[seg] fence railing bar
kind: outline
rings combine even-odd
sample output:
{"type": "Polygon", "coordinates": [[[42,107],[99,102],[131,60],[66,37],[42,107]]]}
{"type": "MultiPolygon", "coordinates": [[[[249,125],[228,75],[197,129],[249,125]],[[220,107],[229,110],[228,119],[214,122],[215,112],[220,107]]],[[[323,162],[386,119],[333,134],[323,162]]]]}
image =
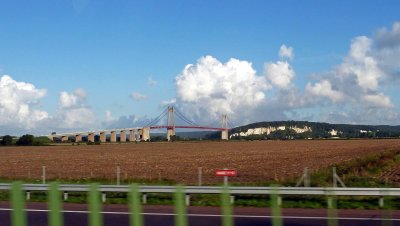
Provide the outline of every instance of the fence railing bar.
{"type": "Polygon", "coordinates": [[[131,214],[130,217],[130,225],[133,226],[143,226],[143,218],[142,211],[141,200],[139,191],[138,186],[137,184],[132,184],[130,187],[130,192],[128,196],[129,201],[128,199],[131,214]]]}
{"type": "Polygon", "coordinates": [[[101,206],[100,193],[98,189],[98,185],[96,184],[91,184],[90,186],[90,190],[88,195],[89,211],[89,226],[100,226],[104,225],[102,223],[101,206]]]}
{"type": "Polygon", "coordinates": [[[222,217],[222,226],[232,226],[234,225],[233,218],[233,212],[231,204],[231,200],[229,188],[226,186],[225,185],[222,189],[221,194],[221,199],[222,217]]]}
{"type": "Polygon", "coordinates": [[[11,221],[13,226],[26,226],[27,224],[27,218],[25,210],[25,205],[24,196],[22,190],[22,186],[21,182],[14,182],[11,187],[11,202],[12,212],[11,221]]]}
{"type": "Polygon", "coordinates": [[[274,190],[273,188],[271,195],[271,217],[272,225],[275,226],[283,226],[283,221],[281,215],[281,203],[279,194],[280,194],[278,186],[277,188],[276,186],[274,190]]]}
{"type": "Polygon", "coordinates": [[[183,187],[181,186],[177,186],[175,192],[174,196],[175,202],[175,226],[186,226],[188,225],[187,221],[186,210],[185,199],[185,195],[183,191],[183,187]]]}
{"type": "Polygon", "coordinates": [[[62,204],[61,199],[61,193],[58,188],[59,186],[57,182],[54,182],[50,184],[50,190],[48,194],[48,199],[49,213],[48,222],[50,226],[63,226],[64,222],[63,221],[62,204]]]}

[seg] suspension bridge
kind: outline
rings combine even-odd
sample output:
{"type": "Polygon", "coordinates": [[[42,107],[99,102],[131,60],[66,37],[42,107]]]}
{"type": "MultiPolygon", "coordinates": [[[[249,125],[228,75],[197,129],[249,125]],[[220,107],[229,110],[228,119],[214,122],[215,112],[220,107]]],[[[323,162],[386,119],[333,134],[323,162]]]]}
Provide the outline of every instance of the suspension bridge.
{"type": "Polygon", "coordinates": [[[155,130],[166,129],[166,140],[170,141],[176,134],[176,129],[206,130],[209,131],[221,131],[221,140],[228,140],[229,138],[228,134],[230,122],[229,123],[227,115],[222,115],[220,125],[220,127],[199,125],[187,117],[173,106],[168,106],[164,111],[148,123],[142,127],[98,130],[83,132],[74,132],[58,134],[53,133],[47,137],[53,140],[58,140],[62,142],[82,142],[84,137],[89,142],[100,142],[102,143],[109,142],[113,143],[118,142],[125,143],[123,142],[146,141],[150,141],[151,138],[150,133],[151,130],[155,130]],[[177,124],[176,118],[182,124],[177,124]],[[119,141],[117,138],[117,133],[119,133],[119,141]]]}

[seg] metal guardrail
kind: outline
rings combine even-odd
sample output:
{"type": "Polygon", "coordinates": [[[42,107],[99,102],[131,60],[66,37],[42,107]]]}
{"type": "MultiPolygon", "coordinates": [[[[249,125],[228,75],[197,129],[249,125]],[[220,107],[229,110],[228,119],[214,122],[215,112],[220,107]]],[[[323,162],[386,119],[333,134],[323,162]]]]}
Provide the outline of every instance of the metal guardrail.
{"type": "MultiPolygon", "coordinates": [[[[400,196],[400,188],[337,188],[325,187],[327,188],[319,187],[228,187],[228,192],[232,195],[269,195],[277,191],[281,195],[321,195],[326,196],[330,195],[341,196],[400,196]]],[[[222,190],[222,187],[216,186],[185,186],[181,188],[185,194],[220,194],[222,190]]],[[[137,186],[140,193],[175,193],[176,187],[174,186],[137,186]]],[[[68,184],[59,184],[59,190],[65,192],[86,192],[90,191],[90,185],[68,184]]],[[[119,192],[126,193],[130,191],[130,186],[126,185],[98,185],[98,191],[103,192],[119,192]]],[[[22,184],[22,190],[27,191],[49,191],[49,184],[22,184]]],[[[0,190],[11,190],[11,184],[4,183],[0,183],[0,190]]]]}
{"type": "MultiPolygon", "coordinates": [[[[158,186],[118,185],[101,185],[93,184],[89,185],[69,184],[65,184],[61,185],[55,182],[48,184],[21,184],[21,182],[15,182],[11,184],[0,184],[0,190],[10,191],[11,221],[11,226],[27,226],[28,222],[27,213],[25,207],[24,192],[28,194],[31,191],[45,191],[48,203],[48,225],[55,226],[64,226],[61,192],[87,192],[87,203],[89,208],[88,215],[88,225],[93,226],[102,226],[101,197],[100,193],[113,192],[123,192],[128,194],[128,198],[127,203],[129,207],[130,226],[144,226],[144,218],[140,196],[141,194],[150,193],[174,193],[173,200],[175,208],[174,218],[175,226],[187,226],[188,222],[185,195],[192,194],[217,194],[220,196],[221,208],[221,225],[226,226],[234,226],[234,220],[232,203],[231,199],[232,195],[246,194],[254,195],[261,194],[270,196],[269,204],[271,209],[270,218],[272,226],[283,226],[283,219],[281,209],[282,202],[281,195],[325,195],[327,203],[327,226],[338,226],[338,214],[336,208],[337,205],[336,196],[380,196],[383,205],[383,196],[400,196],[400,188],[327,188],[305,187],[233,187],[201,186],[158,186]]],[[[384,224],[392,222],[391,213],[389,210],[388,213],[382,220],[384,224]]],[[[386,209],[391,206],[385,206],[386,209]]]]}

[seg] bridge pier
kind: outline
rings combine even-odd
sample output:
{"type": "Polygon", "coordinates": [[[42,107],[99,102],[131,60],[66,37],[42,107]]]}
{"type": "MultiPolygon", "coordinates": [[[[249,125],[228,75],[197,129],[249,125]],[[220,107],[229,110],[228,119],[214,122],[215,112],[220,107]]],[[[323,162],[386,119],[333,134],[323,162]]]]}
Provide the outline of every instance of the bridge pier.
{"type": "Polygon", "coordinates": [[[62,136],[61,138],[61,142],[68,142],[68,136],[62,136]]]}
{"type": "Polygon", "coordinates": [[[133,129],[128,130],[130,131],[129,140],[130,142],[134,142],[135,140],[135,130],[133,129]]]}
{"type": "Polygon", "coordinates": [[[77,134],[76,136],[75,134],[75,142],[78,142],[76,143],[81,142],[82,142],[82,135],[81,134],[77,134]]]}
{"type": "Polygon", "coordinates": [[[171,137],[175,135],[175,131],[174,128],[167,128],[167,140],[170,141],[171,139],[171,137]]]}
{"type": "Polygon", "coordinates": [[[100,142],[105,143],[106,141],[106,134],[103,130],[103,132],[100,132],[100,142]]]}
{"type": "Polygon", "coordinates": [[[142,129],[138,129],[139,139],[142,141],[149,141],[150,139],[150,127],[143,127],[142,129]]]}
{"type": "Polygon", "coordinates": [[[126,131],[125,130],[121,130],[120,133],[120,142],[126,142],[126,131]]]}
{"type": "Polygon", "coordinates": [[[221,133],[221,140],[228,140],[228,130],[222,130],[221,133]]]}
{"type": "Polygon", "coordinates": [[[110,138],[110,142],[115,143],[117,141],[116,136],[116,131],[111,131],[110,138]]]}
{"type": "Polygon", "coordinates": [[[94,137],[94,133],[89,133],[88,136],[88,142],[94,142],[95,141],[94,137]]]}

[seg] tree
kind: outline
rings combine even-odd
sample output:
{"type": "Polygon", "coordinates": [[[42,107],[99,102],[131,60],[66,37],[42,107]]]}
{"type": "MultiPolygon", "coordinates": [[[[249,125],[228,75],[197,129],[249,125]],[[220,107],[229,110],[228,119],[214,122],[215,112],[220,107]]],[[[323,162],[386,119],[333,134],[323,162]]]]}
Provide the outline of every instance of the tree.
{"type": "Polygon", "coordinates": [[[32,146],[34,141],[34,136],[29,134],[27,134],[22,136],[17,140],[16,144],[22,146],[32,146]]]}
{"type": "Polygon", "coordinates": [[[6,146],[12,145],[12,141],[13,141],[12,137],[10,135],[7,135],[3,136],[3,137],[0,143],[0,144],[6,146]]]}

